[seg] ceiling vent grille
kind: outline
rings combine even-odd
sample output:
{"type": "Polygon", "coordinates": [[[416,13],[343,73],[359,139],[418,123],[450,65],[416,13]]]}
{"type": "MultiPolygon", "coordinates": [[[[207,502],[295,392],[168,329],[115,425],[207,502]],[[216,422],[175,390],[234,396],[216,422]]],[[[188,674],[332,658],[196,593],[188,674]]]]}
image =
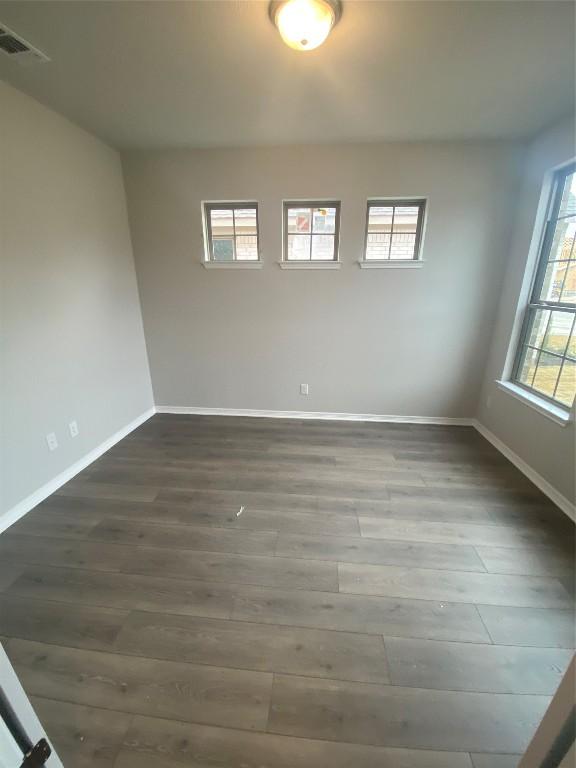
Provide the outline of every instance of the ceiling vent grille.
{"type": "Polygon", "coordinates": [[[49,57],[47,56],[4,25],[0,25],[0,52],[16,61],[20,63],[44,63],[49,61],[49,57]]]}

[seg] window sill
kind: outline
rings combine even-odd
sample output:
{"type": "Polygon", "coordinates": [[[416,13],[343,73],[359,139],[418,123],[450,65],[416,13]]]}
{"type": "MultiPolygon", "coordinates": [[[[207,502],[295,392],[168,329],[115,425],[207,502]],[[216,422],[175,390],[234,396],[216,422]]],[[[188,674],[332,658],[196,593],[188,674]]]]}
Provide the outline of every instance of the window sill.
{"type": "Polygon", "coordinates": [[[202,261],[202,265],[207,269],[261,269],[264,263],[260,260],[254,260],[252,261],[242,261],[224,262],[202,261]]]}
{"type": "Polygon", "coordinates": [[[504,381],[496,380],[497,386],[503,391],[509,394],[553,421],[561,426],[566,426],[571,420],[570,412],[545,400],[530,392],[508,381],[504,381]]]}
{"type": "Polygon", "coordinates": [[[277,263],[281,269],[313,269],[340,269],[341,263],[340,261],[284,261],[284,260],[277,263]]]}
{"type": "Polygon", "coordinates": [[[386,269],[393,268],[419,268],[424,264],[424,260],[418,260],[415,259],[411,260],[359,260],[358,264],[361,269],[378,269],[382,268],[386,269]]]}

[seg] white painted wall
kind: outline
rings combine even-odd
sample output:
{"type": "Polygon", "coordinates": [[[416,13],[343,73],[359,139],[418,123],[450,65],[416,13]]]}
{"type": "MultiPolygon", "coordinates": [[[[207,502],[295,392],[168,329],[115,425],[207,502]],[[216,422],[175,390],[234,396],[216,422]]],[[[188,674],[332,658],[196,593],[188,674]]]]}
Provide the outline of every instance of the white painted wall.
{"type": "Polygon", "coordinates": [[[519,152],[508,143],[431,143],[427,144],[379,144],[278,148],[136,152],[123,155],[131,225],[156,405],[386,414],[446,417],[474,416],[509,243],[512,202],[515,198],[519,152]],[[428,220],[423,253],[426,264],[420,269],[359,270],[357,263],[363,249],[366,198],[380,196],[428,196],[428,220]],[[335,198],[342,201],[340,254],[343,264],[340,271],[283,271],[276,265],[281,256],[281,208],[283,199],[335,198]],[[258,200],[263,269],[259,271],[206,270],[202,266],[201,200],[258,200]],[[299,383],[310,383],[310,396],[299,395],[299,383]]]}
{"type": "Polygon", "coordinates": [[[0,82],[0,331],[0,517],[38,489],[152,406],[152,397],[126,209],[121,164],[117,153],[36,101],[0,82]],[[51,454],[47,448],[45,434],[55,431],[61,446],[51,454]],[[81,433],[73,440],[68,431],[68,422],[77,420],[81,433]]]}
{"type": "Polygon", "coordinates": [[[549,190],[543,184],[552,168],[571,159],[576,155],[574,122],[565,121],[539,136],[529,147],[524,168],[524,176],[517,207],[514,233],[507,261],[507,266],[478,409],[478,418],[491,432],[572,503],[576,500],[575,481],[575,432],[573,419],[567,426],[561,426],[498,388],[495,382],[503,376],[508,352],[513,355],[515,340],[520,329],[523,308],[529,296],[534,267],[538,254],[538,247],[544,207],[549,190]]]}

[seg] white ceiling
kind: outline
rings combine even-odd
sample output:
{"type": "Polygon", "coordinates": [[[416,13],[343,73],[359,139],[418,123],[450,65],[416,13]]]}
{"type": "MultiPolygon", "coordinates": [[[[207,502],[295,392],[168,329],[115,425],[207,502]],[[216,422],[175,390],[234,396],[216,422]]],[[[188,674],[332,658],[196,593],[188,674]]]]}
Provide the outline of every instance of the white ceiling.
{"type": "Polygon", "coordinates": [[[457,139],[528,136],[574,110],[574,5],[570,2],[543,1],[489,2],[485,0],[404,2],[344,0],[344,15],[325,45],[313,52],[299,53],[285,47],[268,18],[266,1],[242,0],[50,2],[0,2],[0,20],[52,58],[49,64],[24,67],[0,54],[0,77],[71,118],[117,147],[223,146],[350,141],[457,139]]]}

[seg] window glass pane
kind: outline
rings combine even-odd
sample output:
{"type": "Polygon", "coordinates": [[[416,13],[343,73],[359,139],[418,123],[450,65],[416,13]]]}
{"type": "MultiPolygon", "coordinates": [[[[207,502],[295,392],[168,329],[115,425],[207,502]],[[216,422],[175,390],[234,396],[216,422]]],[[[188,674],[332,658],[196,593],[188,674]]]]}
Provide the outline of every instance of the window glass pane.
{"type": "Polygon", "coordinates": [[[390,257],[392,259],[413,259],[414,255],[415,242],[416,238],[416,234],[409,234],[397,233],[396,224],[394,226],[394,232],[392,235],[392,243],[390,257]]]}
{"type": "Polygon", "coordinates": [[[524,347],[523,355],[519,369],[518,380],[526,386],[531,387],[536,369],[536,365],[539,352],[529,347],[524,347]]]}
{"type": "Polygon", "coordinates": [[[368,220],[368,233],[390,232],[392,227],[393,207],[370,206],[368,220]]]}
{"type": "Polygon", "coordinates": [[[563,285],[565,275],[569,262],[564,261],[562,262],[549,262],[547,265],[542,286],[540,292],[540,298],[545,301],[559,301],[563,285]]]}
{"type": "Polygon", "coordinates": [[[257,241],[257,237],[254,235],[239,235],[236,239],[236,256],[237,260],[258,260],[257,241]]]}
{"type": "Polygon", "coordinates": [[[576,304],[576,260],[572,260],[566,267],[566,276],[565,278],[561,296],[561,301],[565,303],[576,304]]]}
{"type": "Polygon", "coordinates": [[[211,229],[213,238],[221,236],[233,236],[233,211],[229,209],[218,210],[214,209],[210,211],[210,217],[211,229]]]}
{"type": "Polygon", "coordinates": [[[234,247],[232,238],[226,239],[219,238],[217,239],[213,238],[212,244],[213,248],[213,259],[216,261],[232,261],[234,258],[234,247]]]}
{"type": "Polygon", "coordinates": [[[543,352],[539,356],[536,372],[532,384],[533,388],[549,397],[553,397],[554,392],[560,371],[562,359],[543,352]]]}
{"type": "Polygon", "coordinates": [[[389,259],[390,239],[390,234],[371,234],[369,233],[367,237],[366,259],[380,260],[389,259]]]}
{"type": "Polygon", "coordinates": [[[288,208],[288,233],[309,233],[311,230],[311,208],[288,208]]]}
{"type": "Polygon", "coordinates": [[[249,209],[234,209],[234,218],[236,230],[236,235],[257,235],[257,219],[256,210],[248,208],[249,209]]]}
{"type": "Polygon", "coordinates": [[[559,216],[563,216],[576,214],[576,172],[566,177],[562,198],[559,211],[559,216]]]}
{"type": "Polygon", "coordinates": [[[530,321],[532,325],[528,337],[527,342],[530,346],[537,347],[541,347],[544,339],[550,315],[550,311],[546,310],[530,310],[531,316],[530,321]]]}
{"type": "Polygon", "coordinates": [[[576,218],[560,219],[556,224],[550,253],[548,259],[552,261],[568,260],[573,252],[573,248],[576,232],[576,218]]]}
{"type": "Polygon", "coordinates": [[[312,260],[335,260],[334,245],[334,235],[314,235],[312,239],[312,260]]]}
{"type": "Polygon", "coordinates": [[[571,407],[575,397],[576,391],[576,363],[565,359],[556,390],[555,398],[566,406],[571,407]]]}
{"type": "Polygon", "coordinates": [[[408,207],[404,206],[400,206],[395,208],[394,221],[394,233],[399,232],[406,232],[415,233],[417,228],[417,224],[419,208],[415,206],[408,207]]]}
{"type": "Polygon", "coordinates": [[[313,232],[324,233],[335,233],[336,213],[336,208],[317,208],[313,210],[313,232]]]}
{"type": "Polygon", "coordinates": [[[310,243],[311,235],[294,235],[288,234],[288,249],[287,260],[310,260],[310,243]]]}
{"type": "Polygon", "coordinates": [[[543,346],[544,349],[562,355],[565,353],[572,326],[573,315],[567,312],[552,311],[543,346]]]}
{"type": "Polygon", "coordinates": [[[567,355],[575,359],[576,359],[576,323],[572,329],[572,333],[569,341],[567,351],[567,355]]]}

